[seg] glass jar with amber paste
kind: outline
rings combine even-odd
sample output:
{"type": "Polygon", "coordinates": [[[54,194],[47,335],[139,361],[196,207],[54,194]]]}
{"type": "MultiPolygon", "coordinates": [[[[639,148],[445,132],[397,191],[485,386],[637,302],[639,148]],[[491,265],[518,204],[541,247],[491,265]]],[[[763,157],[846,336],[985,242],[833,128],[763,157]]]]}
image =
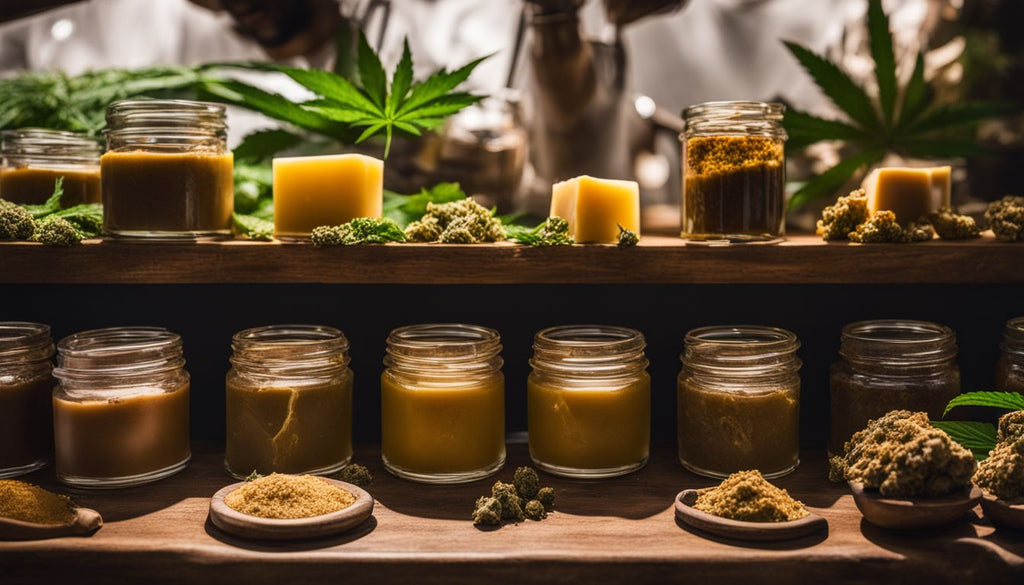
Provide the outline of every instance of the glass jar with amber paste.
{"type": "Polygon", "coordinates": [[[766,478],[778,477],[793,471],[799,464],[800,359],[795,354],[800,345],[794,333],[777,328],[756,326],[713,326],[692,330],[686,336],[677,396],[679,459],[686,468],[701,475],[720,478],[741,470],[759,470],[766,478]]]}
{"type": "Polygon", "coordinates": [[[230,234],[233,205],[233,154],[227,149],[224,105],[178,100],[124,100],[110,105],[107,110],[107,151],[101,159],[105,231],[112,236],[152,238],[188,238],[230,234]]]}
{"type": "Polygon", "coordinates": [[[56,181],[63,177],[61,207],[70,207],[82,203],[101,203],[100,156],[100,144],[83,134],[36,128],[3,131],[0,147],[2,162],[0,169],[0,198],[19,204],[42,204],[53,195],[56,181]]]}
{"type": "Polygon", "coordinates": [[[505,460],[504,382],[499,334],[495,330],[479,326],[460,324],[426,324],[397,328],[389,334],[381,382],[382,438],[382,461],[390,473],[402,478],[427,483],[462,483],[484,478],[500,470],[505,460]]]}
{"type": "Polygon", "coordinates": [[[0,322],[0,478],[16,477],[43,467],[50,460],[53,449],[53,435],[51,397],[55,383],[51,374],[54,349],[49,326],[41,324],[22,322],[0,322]]]}
{"type": "Polygon", "coordinates": [[[57,476],[64,483],[81,488],[118,488],[144,484],[170,476],[185,468],[190,458],[189,435],[189,374],[184,368],[181,337],[165,329],[145,327],[119,327],[81,332],[62,339],[57,346],[58,356],[54,375],[60,382],[53,395],[54,432],[57,476]]]}
{"type": "Polygon", "coordinates": [[[933,419],[941,419],[946,403],[960,393],[960,373],[956,362],[957,350],[955,334],[950,328],[930,322],[903,320],[873,320],[853,323],[844,327],[841,334],[840,360],[832,365],[830,379],[831,418],[828,450],[830,455],[843,455],[846,441],[869,422],[893,410],[924,411],[933,419]]]}
{"type": "Polygon", "coordinates": [[[682,136],[682,238],[693,241],[725,242],[770,242],[779,240],[784,236],[785,162],[784,148],[787,135],[782,125],[784,105],[751,101],[708,102],[685,109],[686,130],[682,136]]]}
{"type": "Polygon", "coordinates": [[[537,467],[554,474],[570,477],[589,478],[612,477],[629,473],[645,466],[649,456],[650,430],[650,377],[646,370],[645,340],[641,332],[626,328],[596,325],[554,327],[540,331],[535,337],[533,358],[530,363],[533,369],[528,379],[528,422],[530,455],[537,467]]]}
{"type": "Polygon", "coordinates": [[[226,468],[231,475],[242,479],[254,472],[265,475],[275,472],[325,475],[336,472],[349,463],[352,456],[352,405],[353,375],[349,367],[348,342],[342,331],[329,327],[308,325],[278,325],[243,330],[233,337],[232,367],[226,377],[226,468]]]}
{"type": "Polygon", "coordinates": [[[1003,341],[1001,345],[1001,356],[997,364],[995,389],[999,391],[1024,393],[1024,316],[1009,320],[1006,324],[1004,330],[1003,341]]]}

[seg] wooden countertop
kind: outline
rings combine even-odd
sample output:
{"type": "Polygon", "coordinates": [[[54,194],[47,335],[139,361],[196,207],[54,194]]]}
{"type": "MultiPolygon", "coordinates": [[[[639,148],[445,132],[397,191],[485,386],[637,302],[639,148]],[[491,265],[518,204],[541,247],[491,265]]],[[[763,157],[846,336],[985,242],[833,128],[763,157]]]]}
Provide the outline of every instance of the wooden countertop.
{"type": "Polygon", "coordinates": [[[685,245],[678,237],[646,236],[635,250],[603,246],[533,248],[505,243],[478,245],[398,244],[315,249],[307,243],[255,242],[145,243],[93,240],[73,249],[57,249],[24,242],[0,242],[0,283],[45,284],[223,283],[459,284],[725,284],[738,283],[761,284],[1007,284],[1024,283],[1024,243],[1001,243],[989,235],[976,240],[914,244],[860,245],[822,242],[817,236],[797,235],[778,245],[745,245],[718,247],[685,245]]]}
{"type": "MultiPolygon", "coordinates": [[[[864,523],[845,487],[827,483],[823,454],[809,453],[797,472],[776,482],[829,521],[829,533],[775,544],[750,544],[699,535],[675,522],[672,506],[677,491],[714,483],[681,470],[671,446],[659,445],[645,470],[623,478],[590,482],[541,478],[557,489],[556,513],[545,520],[484,531],[473,526],[468,517],[475,498],[488,490],[491,480],[456,487],[425,487],[394,479],[381,468],[377,447],[357,448],[355,461],[368,464],[377,479],[368,489],[378,501],[372,518],[354,532],[325,540],[280,544],[242,541],[219,532],[207,519],[208,497],[232,480],[223,472],[220,453],[200,444],[187,471],[151,486],[108,492],[82,492],[73,494],[81,504],[101,511],[106,525],[91,537],[0,543],[0,581],[6,585],[25,583],[215,583],[278,584],[373,582],[378,583],[631,583],[843,583],[847,582],[1024,583],[1024,534],[993,529],[978,507],[966,520],[945,529],[909,534],[888,532],[864,523]]],[[[509,479],[515,466],[528,463],[524,445],[512,445],[502,479],[509,479]]],[[[55,488],[52,470],[43,470],[28,479],[55,488]]]]}

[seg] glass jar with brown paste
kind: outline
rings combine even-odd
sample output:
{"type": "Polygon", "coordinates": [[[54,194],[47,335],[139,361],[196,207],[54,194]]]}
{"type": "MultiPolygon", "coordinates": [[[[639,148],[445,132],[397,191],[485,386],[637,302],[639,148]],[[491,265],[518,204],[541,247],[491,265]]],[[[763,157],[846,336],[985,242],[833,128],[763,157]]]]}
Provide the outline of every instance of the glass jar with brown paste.
{"type": "Polygon", "coordinates": [[[761,242],[777,241],[784,236],[785,164],[784,148],[787,135],[781,123],[785,107],[780,104],[749,101],[727,101],[701,104],[685,109],[686,130],[682,136],[682,237],[687,240],[724,243],[761,242]]]}
{"type": "Polygon", "coordinates": [[[22,322],[0,322],[0,478],[9,478],[26,474],[42,467],[51,459],[53,448],[53,435],[51,397],[55,383],[51,374],[54,349],[49,326],[41,324],[22,322]]]}
{"type": "Polygon", "coordinates": [[[85,203],[101,203],[100,152],[100,143],[83,134],[36,128],[25,128],[5,131],[0,135],[0,153],[2,160],[0,167],[0,198],[19,204],[42,204],[54,194],[56,180],[63,178],[61,206],[66,208],[85,203]]]}
{"type": "Polygon", "coordinates": [[[205,236],[225,236],[230,234],[233,208],[233,154],[227,149],[225,106],[210,103],[175,100],[125,100],[109,105],[107,112],[107,151],[101,159],[105,231],[112,236],[146,238],[191,238],[205,236]]]}
{"type": "Polygon", "coordinates": [[[855,433],[866,427],[867,423],[893,410],[924,411],[933,419],[940,419],[948,401],[960,393],[960,372],[956,363],[957,349],[955,334],[950,328],[932,322],[903,320],[873,320],[849,324],[842,329],[840,348],[841,360],[832,364],[830,378],[831,417],[828,450],[830,455],[843,455],[845,442],[855,433]]]}
{"type": "Polygon", "coordinates": [[[352,456],[352,405],[353,375],[349,367],[348,342],[342,331],[329,327],[312,325],[279,325],[247,329],[236,334],[232,341],[231,369],[226,377],[226,469],[234,477],[243,478],[255,471],[260,474],[280,473],[325,475],[336,472],[348,464],[352,456]]]}
{"type": "Polygon", "coordinates": [[[146,327],[120,327],[81,332],[62,339],[57,346],[58,358],[54,375],[60,382],[53,394],[53,417],[57,476],[63,483],[82,488],[118,488],[145,484],[170,476],[184,469],[190,458],[189,433],[189,374],[184,368],[181,337],[165,329],[146,327]]]}
{"type": "Polygon", "coordinates": [[[795,354],[800,345],[795,334],[782,329],[758,326],[713,326],[692,330],[686,336],[677,396],[679,457],[684,467],[700,475],[721,478],[742,470],[758,470],[767,478],[779,477],[793,471],[799,464],[800,359],[795,354]]]}
{"type": "Polygon", "coordinates": [[[1018,317],[1008,321],[1005,326],[1001,351],[1001,356],[997,364],[995,389],[999,391],[1024,393],[1024,317],[1018,317]]]}

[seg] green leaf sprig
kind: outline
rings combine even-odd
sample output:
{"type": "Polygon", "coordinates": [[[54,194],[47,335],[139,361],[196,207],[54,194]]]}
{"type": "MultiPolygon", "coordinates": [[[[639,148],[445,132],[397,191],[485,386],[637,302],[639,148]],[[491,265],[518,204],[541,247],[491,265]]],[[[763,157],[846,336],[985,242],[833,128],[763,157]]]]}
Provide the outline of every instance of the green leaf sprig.
{"type": "Polygon", "coordinates": [[[881,0],[869,0],[867,19],[871,54],[874,61],[878,95],[876,101],[846,73],[833,62],[796,43],[786,42],[786,46],[825,94],[845,115],[846,120],[829,120],[796,110],[786,111],[783,124],[790,137],[786,148],[798,150],[822,141],[842,141],[854,147],[854,154],[803,185],[790,200],[790,207],[799,207],[815,199],[832,195],[858,171],[881,161],[888,152],[927,159],[973,156],[987,152],[970,134],[963,134],[983,121],[1021,111],[1021,105],[1001,102],[961,102],[939,105],[924,78],[924,55],[919,53],[910,79],[901,92],[898,86],[897,69],[888,17],[883,10],[881,0]]]}
{"type": "MultiPolygon", "coordinates": [[[[946,432],[956,441],[973,452],[977,460],[981,461],[988,457],[988,452],[995,448],[997,435],[997,428],[992,423],[969,421],[931,421],[932,425],[946,432]]],[[[997,408],[1009,410],[1024,410],[1024,395],[1013,392],[978,391],[960,394],[951,400],[947,405],[943,414],[944,418],[952,409],[961,406],[980,406],[997,408]]]]}

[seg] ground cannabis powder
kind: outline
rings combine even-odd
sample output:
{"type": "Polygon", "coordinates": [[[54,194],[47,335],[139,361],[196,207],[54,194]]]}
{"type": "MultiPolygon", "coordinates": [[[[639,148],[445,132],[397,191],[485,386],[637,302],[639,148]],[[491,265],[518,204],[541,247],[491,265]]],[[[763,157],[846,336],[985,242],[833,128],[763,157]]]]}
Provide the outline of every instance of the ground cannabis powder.
{"type": "Polygon", "coordinates": [[[290,475],[274,473],[247,483],[227,495],[224,501],[231,508],[241,513],[264,518],[289,519],[304,518],[332,513],[349,507],[356,501],[356,497],[350,492],[334,485],[319,477],[308,475],[290,475]]]}
{"type": "Polygon", "coordinates": [[[76,516],[73,505],[68,497],[48,491],[37,486],[16,480],[0,480],[0,517],[46,525],[58,525],[70,523],[76,516]]]}
{"type": "Polygon", "coordinates": [[[737,472],[731,475],[717,487],[700,490],[699,495],[694,508],[713,515],[734,520],[757,522],[778,522],[796,520],[808,515],[807,511],[800,502],[792,498],[787,491],[771,484],[757,470],[737,472]]]}

